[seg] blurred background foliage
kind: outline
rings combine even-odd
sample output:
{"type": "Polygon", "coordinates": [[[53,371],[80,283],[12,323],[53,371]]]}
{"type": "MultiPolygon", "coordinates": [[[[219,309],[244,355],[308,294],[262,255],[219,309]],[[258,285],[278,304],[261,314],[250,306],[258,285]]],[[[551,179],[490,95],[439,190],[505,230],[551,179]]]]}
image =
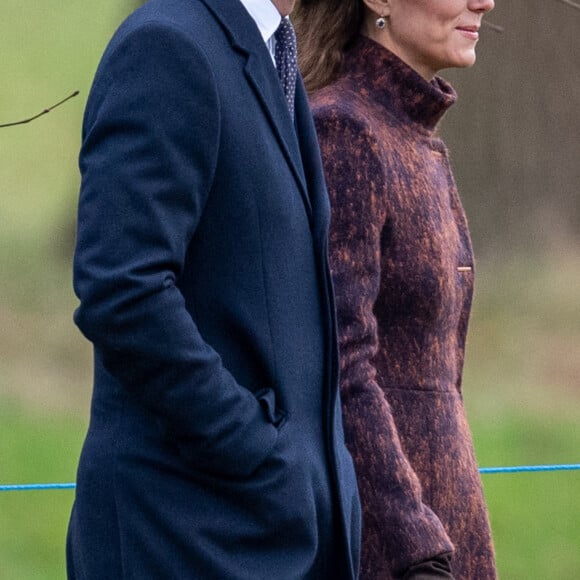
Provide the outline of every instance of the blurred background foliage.
{"type": "MultiPolygon", "coordinates": [[[[442,127],[471,224],[478,261],[478,283],[468,345],[464,392],[481,466],[580,462],[580,59],[580,12],[556,0],[512,0],[498,3],[489,19],[505,28],[503,35],[484,28],[478,51],[478,64],[471,70],[444,73],[459,92],[459,102],[446,117],[442,127]]],[[[112,32],[124,16],[140,2],[103,0],[96,5],[76,0],[46,0],[36,3],[3,0],[0,27],[2,87],[0,94],[0,124],[27,118],[79,88],[81,95],[31,124],[0,130],[0,483],[74,482],[76,463],[87,423],[91,380],[91,351],[71,322],[76,302],[70,282],[78,183],[77,158],[83,109],[98,60],[112,32]]],[[[484,480],[502,579],[580,578],[580,472],[547,474],[484,475],[484,480]]],[[[73,495],[72,491],[0,493],[0,579],[55,579],[64,577],[64,538],[73,495]]]]}

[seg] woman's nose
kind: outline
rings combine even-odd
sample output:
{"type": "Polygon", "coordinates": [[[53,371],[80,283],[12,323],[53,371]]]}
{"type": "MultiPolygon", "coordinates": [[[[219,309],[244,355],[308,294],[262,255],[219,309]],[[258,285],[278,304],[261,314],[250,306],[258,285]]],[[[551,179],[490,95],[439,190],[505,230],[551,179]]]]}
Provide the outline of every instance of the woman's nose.
{"type": "Polygon", "coordinates": [[[469,5],[469,9],[476,12],[481,12],[486,13],[494,9],[495,4],[495,0],[470,0],[469,5]]]}

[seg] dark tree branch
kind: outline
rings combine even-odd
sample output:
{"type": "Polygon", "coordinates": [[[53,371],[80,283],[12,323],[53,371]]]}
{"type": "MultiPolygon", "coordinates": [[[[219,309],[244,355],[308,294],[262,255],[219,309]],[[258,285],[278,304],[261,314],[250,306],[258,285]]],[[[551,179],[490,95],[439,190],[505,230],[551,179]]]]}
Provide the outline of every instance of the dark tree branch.
{"type": "Polygon", "coordinates": [[[580,10],[580,4],[571,0],[559,0],[562,2],[572,7],[580,10]]]}
{"type": "Polygon", "coordinates": [[[501,26],[492,23],[486,20],[483,20],[482,23],[484,25],[498,33],[503,33],[505,29],[501,26]]]}
{"type": "Polygon", "coordinates": [[[37,115],[31,117],[20,121],[9,123],[4,124],[0,124],[0,128],[9,127],[19,125],[26,124],[48,113],[54,109],[58,107],[70,99],[78,95],[79,91],[77,90],[65,98],[54,105],[50,107],[45,109],[37,115]]]}
{"type": "MultiPolygon", "coordinates": [[[[486,20],[482,20],[482,24],[495,31],[495,32],[502,33],[505,31],[504,27],[494,24],[486,20]]],[[[580,3],[574,0],[558,0],[561,2],[573,8],[580,10],[580,3]]]]}

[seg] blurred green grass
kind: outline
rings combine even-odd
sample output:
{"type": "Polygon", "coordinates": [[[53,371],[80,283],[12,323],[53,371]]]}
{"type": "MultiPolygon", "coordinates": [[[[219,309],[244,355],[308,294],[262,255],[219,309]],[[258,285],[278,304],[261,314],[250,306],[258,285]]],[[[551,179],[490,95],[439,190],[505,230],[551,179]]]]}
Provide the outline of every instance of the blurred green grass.
{"type": "Polygon", "coordinates": [[[76,159],[80,137],[80,126],[84,104],[100,54],[119,19],[122,8],[111,0],[105,0],[87,9],[86,3],[70,0],[47,0],[34,4],[3,0],[0,24],[3,88],[0,92],[0,123],[13,122],[30,116],[57,102],[76,89],[80,90],[80,95],[54,111],[27,125],[0,129],[0,184],[2,196],[2,227],[0,231],[0,241],[28,245],[33,241],[48,243],[57,230],[76,193],[77,176],[76,159]]]}
{"type": "MultiPolygon", "coordinates": [[[[555,472],[547,473],[486,474],[482,476],[495,541],[500,579],[570,579],[580,577],[580,506],[578,500],[580,489],[580,472],[555,472]]],[[[505,410],[501,417],[490,423],[472,422],[478,458],[481,466],[529,465],[579,462],[579,448],[578,421],[563,421],[559,415],[546,416],[505,410]]]]}
{"type": "MultiPolygon", "coordinates": [[[[71,322],[76,302],[71,288],[70,258],[74,233],[74,208],[78,187],[76,163],[82,112],[94,70],[107,39],[124,13],[123,5],[107,0],[90,7],[72,0],[48,0],[34,6],[14,0],[3,0],[0,36],[4,85],[0,95],[0,124],[33,115],[78,88],[82,95],[30,125],[0,130],[0,456],[0,483],[73,482],[81,442],[86,426],[91,376],[91,352],[71,322]]],[[[479,462],[483,466],[580,462],[580,260],[578,248],[562,248],[554,256],[487,256],[478,267],[476,297],[469,335],[464,390],[479,462]]],[[[580,472],[544,474],[485,475],[483,479],[492,522],[502,580],[580,578],[580,472]]],[[[4,580],[53,579],[64,578],[64,542],[67,521],[74,494],[70,491],[0,493],[0,578],[4,580]]]]}
{"type": "MultiPolygon", "coordinates": [[[[44,580],[64,578],[64,544],[68,519],[75,492],[63,490],[47,492],[41,491],[0,493],[0,578],[7,580],[44,580]]],[[[42,413],[3,398],[0,402],[0,454],[2,466],[1,477],[3,484],[22,483],[71,482],[75,480],[76,465],[82,438],[86,427],[85,422],[77,415],[56,414],[52,415],[42,413]]]]}
{"type": "MultiPolygon", "coordinates": [[[[495,466],[580,463],[580,286],[580,261],[578,253],[562,249],[557,256],[523,256],[500,259],[489,258],[479,269],[476,297],[468,341],[464,386],[464,393],[480,466],[495,466]]],[[[580,578],[580,471],[568,472],[507,474],[485,474],[483,478],[497,553],[500,578],[511,580],[580,578]]]]}

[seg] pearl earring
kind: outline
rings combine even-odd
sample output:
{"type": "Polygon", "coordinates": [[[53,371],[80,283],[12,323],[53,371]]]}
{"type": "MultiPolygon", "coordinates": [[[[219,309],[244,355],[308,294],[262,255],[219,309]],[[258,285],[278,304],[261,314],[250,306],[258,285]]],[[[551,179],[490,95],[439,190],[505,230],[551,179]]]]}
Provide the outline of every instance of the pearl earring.
{"type": "Polygon", "coordinates": [[[385,17],[382,16],[378,18],[377,19],[375,23],[376,28],[381,30],[385,28],[386,22],[386,21],[385,17]]]}

